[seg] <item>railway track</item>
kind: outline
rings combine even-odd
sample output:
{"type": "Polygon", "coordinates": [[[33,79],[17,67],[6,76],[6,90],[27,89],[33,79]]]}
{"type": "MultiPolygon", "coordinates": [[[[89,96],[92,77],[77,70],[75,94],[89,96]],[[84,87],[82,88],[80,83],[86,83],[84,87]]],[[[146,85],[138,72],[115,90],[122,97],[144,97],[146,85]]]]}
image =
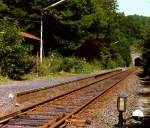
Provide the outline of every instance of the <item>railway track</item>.
{"type": "Polygon", "coordinates": [[[61,95],[46,102],[36,105],[31,108],[26,110],[26,111],[17,112],[16,114],[10,115],[5,116],[0,118],[0,128],[34,128],[32,127],[48,128],[65,127],[65,121],[80,111],[84,108],[89,104],[109,90],[118,83],[123,80],[135,70],[136,69],[132,68],[125,71],[121,71],[108,74],[93,81],[93,82],[86,85],[80,88],[71,91],[61,95]]]}

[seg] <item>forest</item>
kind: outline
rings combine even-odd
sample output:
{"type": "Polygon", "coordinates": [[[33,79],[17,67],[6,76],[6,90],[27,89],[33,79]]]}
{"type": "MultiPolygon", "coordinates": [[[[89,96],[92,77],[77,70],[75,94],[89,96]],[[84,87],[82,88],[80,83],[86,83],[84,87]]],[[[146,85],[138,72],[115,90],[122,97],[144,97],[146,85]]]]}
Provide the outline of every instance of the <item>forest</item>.
{"type": "Polygon", "coordinates": [[[29,0],[31,1],[23,0],[0,0],[0,59],[1,57],[0,66],[0,74],[3,76],[7,76],[13,79],[21,79],[26,74],[32,74],[37,73],[41,76],[51,73],[57,73],[62,71],[76,73],[87,73],[104,69],[108,69],[118,67],[123,67],[130,66],[131,62],[131,51],[142,52],[142,65],[146,74],[150,76],[150,17],[135,15],[125,16],[125,14],[118,11],[118,5],[117,0],[67,0],[57,6],[44,10],[46,8],[59,0],[29,0]],[[40,42],[38,41],[26,39],[19,35],[18,32],[26,32],[34,35],[40,38],[41,19],[43,22],[43,44],[44,48],[43,52],[44,56],[42,64],[37,58],[36,52],[39,48],[40,42]]]}

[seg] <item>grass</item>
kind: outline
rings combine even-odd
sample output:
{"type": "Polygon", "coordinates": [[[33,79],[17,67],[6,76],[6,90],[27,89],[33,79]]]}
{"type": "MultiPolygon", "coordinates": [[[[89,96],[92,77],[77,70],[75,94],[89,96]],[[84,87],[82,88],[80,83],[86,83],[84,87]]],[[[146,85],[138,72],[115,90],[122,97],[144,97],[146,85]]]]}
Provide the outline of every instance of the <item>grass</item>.
{"type": "Polygon", "coordinates": [[[9,79],[11,78],[5,77],[0,75],[0,85],[3,84],[7,83],[11,83],[15,80],[9,79]]]}
{"type": "Polygon", "coordinates": [[[68,73],[66,72],[61,72],[59,73],[49,73],[48,75],[40,76],[36,73],[37,74],[28,74],[23,77],[24,80],[48,80],[59,79],[63,79],[69,77],[75,76],[79,74],[68,73]]]}
{"type": "MultiPolygon", "coordinates": [[[[43,76],[38,76],[38,74],[28,74],[24,76],[22,80],[20,80],[19,81],[23,81],[21,82],[25,81],[40,80],[50,80],[59,79],[63,79],[75,76],[79,75],[78,74],[63,72],[59,72],[61,73],[53,73],[43,76]]],[[[15,80],[13,80],[7,77],[0,76],[0,85],[5,84],[18,82],[18,80],[15,80]]]]}

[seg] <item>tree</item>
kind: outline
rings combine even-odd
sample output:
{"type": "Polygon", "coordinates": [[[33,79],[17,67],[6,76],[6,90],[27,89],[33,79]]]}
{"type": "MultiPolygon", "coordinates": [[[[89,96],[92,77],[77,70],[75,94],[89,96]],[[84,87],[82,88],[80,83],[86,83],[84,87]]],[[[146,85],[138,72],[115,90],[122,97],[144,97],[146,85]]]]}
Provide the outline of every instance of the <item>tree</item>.
{"type": "Polygon", "coordinates": [[[145,75],[149,75],[150,77],[150,26],[148,27],[146,28],[148,29],[144,29],[148,31],[146,32],[147,34],[145,35],[145,39],[143,45],[143,54],[142,55],[143,59],[143,63],[144,73],[145,75]]]}
{"type": "MultiPolygon", "coordinates": [[[[102,60],[111,60],[114,62],[119,63],[120,66],[129,65],[130,63],[130,45],[131,45],[137,42],[141,42],[144,38],[146,26],[148,26],[150,21],[148,18],[135,15],[133,16],[125,16],[124,14],[117,12],[117,6],[118,8],[117,0],[83,0],[85,1],[77,0],[67,0],[63,3],[53,8],[43,11],[44,31],[44,51],[45,55],[46,55],[55,50],[62,54],[60,55],[67,56],[75,56],[84,57],[88,60],[97,59],[102,60]],[[119,42],[118,44],[114,45],[114,42],[119,42]],[[116,61],[118,57],[121,61],[116,61]],[[89,52],[91,53],[89,56],[89,52]],[[103,59],[107,57],[107,59],[103,59]],[[105,53],[106,55],[102,54],[105,53]]],[[[56,2],[58,0],[32,0],[28,1],[24,0],[4,0],[0,5],[0,17],[9,17],[14,18],[14,21],[18,21],[20,26],[25,31],[33,33],[39,36],[40,34],[40,23],[41,13],[44,8],[56,2]]]]}
{"type": "Polygon", "coordinates": [[[25,45],[22,44],[23,38],[21,37],[17,34],[20,30],[17,24],[13,23],[14,22],[6,21],[5,20],[0,22],[0,59],[1,57],[0,66],[0,74],[4,76],[8,76],[13,79],[21,79],[21,77],[25,74],[29,72],[33,65],[33,61],[32,61],[30,56],[29,55],[29,48],[25,45]]]}

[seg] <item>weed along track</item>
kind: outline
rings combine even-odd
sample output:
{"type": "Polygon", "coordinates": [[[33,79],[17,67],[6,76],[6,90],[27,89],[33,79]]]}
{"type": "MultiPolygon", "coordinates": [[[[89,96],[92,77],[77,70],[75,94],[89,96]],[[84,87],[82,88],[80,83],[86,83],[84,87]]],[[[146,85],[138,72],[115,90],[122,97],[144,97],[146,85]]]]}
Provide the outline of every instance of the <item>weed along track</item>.
{"type": "Polygon", "coordinates": [[[135,68],[131,68],[125,71],[113,72],[104,76],[102,76],[96,79],[91,83],[80,88],[73,90],[46,102],[42,103],[24,111],[20,111],[20,112],[9,115],[9,114],[2,117],[0,119],[1,125],[0,123],[0,128],[31,128],[35,127],[46,128],[52,128],[61,127],[65,122],[68,119],[73,115],[74,115],[83,109],[89,104],[109,90],[118,83],[123,80],[134,71],[135,71],[135,68]]]}

